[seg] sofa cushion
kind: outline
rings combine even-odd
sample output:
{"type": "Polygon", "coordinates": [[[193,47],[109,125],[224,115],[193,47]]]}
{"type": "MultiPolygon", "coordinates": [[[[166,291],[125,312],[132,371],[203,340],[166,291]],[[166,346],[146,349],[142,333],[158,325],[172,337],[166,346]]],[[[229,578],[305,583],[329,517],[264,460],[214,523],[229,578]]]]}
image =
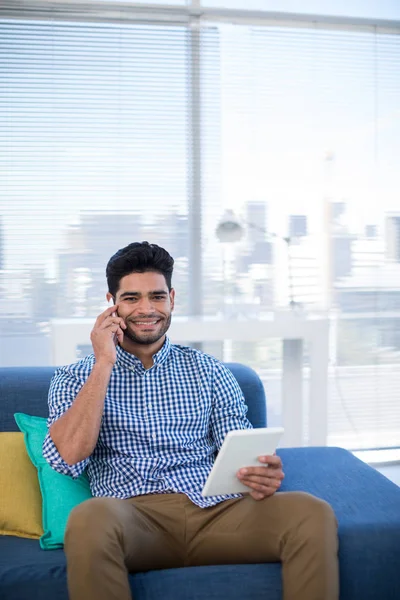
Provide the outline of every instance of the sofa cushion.
{"type": "Polygon", "coordinates": [[[282,600],[281,567],[280,563],[265,564],[231,565],[192,567],[147,572],[138,574],[130,578],[131,587],[135,600],[194,600],[221,600],[225,598],[232,600],[282,600]]]}
{"type": "Polygon", "coordinates": [[[23,434],[18,432],[0,432],[0,530],[0,534],[37,539],[43,534],[42,521],[42,499],[36,470],[28,456],[25,446],[23,434]]]}
{"type": "MultiPolygon", "coordinates": [[[[264,565],[229,565],[185,568],[151,571],[130,576],[130,583],[133,597],[138,600],[205,600],[221,600],[224,596],[231,599],[272,600],[281,600],[282,595],[280,563],[264,565]]],[[[0,539],[0,597],[4,600],[68,600],[66,577],[66,562],[63,550],[48,552],[42,552],[37,541],[9,537],[0,539]]]]}
{"type": "Polygon", "coordinates": [[[60,474],[53,470],[42,455],[42,446],[47,430],[46,418],[32,416],[21,413],[17,413],[15,417],[17,424],[24,434],[27,451],[32,462],[37,469],[42,499],[42,520],[44,533],[40,540],[40,546],[44,549],[53,549],[62,547],[66,525],[70,511],[78,504],[91,497],[90,487],[86,474],[81,475],[78,479],[73,479],[68,476],[60,474]]]}
{"type": "MultiPolygon", "coordinates": [[[[330,502],[334,509],[339,523],[339,548],[341,600],[399,600],[400,581],[400,489],[373,469],[364,464],[348,452],[337,448],[280,449],[286,475],[283,487],[284,491],[303,490],[314,494],[330,502]]],[[[155,571],[136,575],[130,579],[136,600],[187,600],[202,599],[213,600],[222,596],[235,600],[281,599],[280,564],[217,566],[155,571]]],[[[65,580],[61,580],[59,568],[63,566],[65,575],[65,559],[62,551],[42,552],[37,541],[3,536],[0,540],[0,597],[4,600],[67,600],[65,580]]]]}
{"type": "Polygon", "coordinates": [[[66,563],[64,551],[61,549],[50,552],[44,552],[40,547],[38,540],[24,539],[8,536],[0,537],[0,578],[1,586],[9,585],[11,586],[19,582],[28,583],[35,588],[36,582],[50,578],[55,581],[58,580],[64,581],[66,572],[66,563]]]}

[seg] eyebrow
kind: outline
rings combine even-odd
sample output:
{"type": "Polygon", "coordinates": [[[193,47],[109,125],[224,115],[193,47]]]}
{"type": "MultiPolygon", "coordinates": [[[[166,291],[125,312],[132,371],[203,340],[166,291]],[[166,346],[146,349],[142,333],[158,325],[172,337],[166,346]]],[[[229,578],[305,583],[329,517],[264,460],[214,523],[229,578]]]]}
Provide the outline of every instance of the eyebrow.
{"type": "MultiPolygon", "coordinates": [[[[126,292],[125,292],[120,295],[120,298],[123,298],[129,296],[139,297],[143,295],[139,292],[128,291],[126,292]]],[[[164,290],[155,290],[149,292],[149,295],[162,295],[167,296],[167,292],[164,290]]]]}

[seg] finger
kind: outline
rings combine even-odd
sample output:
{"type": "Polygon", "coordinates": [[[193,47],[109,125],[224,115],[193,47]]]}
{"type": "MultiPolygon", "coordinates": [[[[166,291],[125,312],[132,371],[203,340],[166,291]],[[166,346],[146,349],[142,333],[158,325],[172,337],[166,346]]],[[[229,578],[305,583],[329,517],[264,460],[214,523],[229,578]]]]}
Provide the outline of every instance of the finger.
{"type": "Polygon", "coordinates": [[[281,486],[281,480],[273,477],[269,477],[255,476],[249,475],[245,477],[241,477],[240,479],[243,483],[248,481],[250,482],[277,488],[281,486]]]}
{"type": "Polygon", "coordinates": [[[262,493],[265,495],[270,495],[274,494],[277,490],[276,486],[262,485],[258,483],[254,483],[249,481],[243,481],[241,482],[252,490],[262,493]]]}
{"type": "Polygon", "coordinates": [[[239,470],[238,475],[240,477],[246,477],[250,475],[252,476],[267,477],[282,479],[285,477],[281,469],[277,468],[261,467],[249,467],[245,468],[239,470]]]}
{"type": "Polygon", "coordinates": [[[262,455],[264,456],[259,456],[258,459],[261,463],[265,463],[272,467],[277,467],[282,466],[282,462],[280,457],[276,455],[273,456],[269,455],[262,455]]]}
{"type": "Polygon", "coordinates": [[[259,492],[251,492],[250,494],[253,498],[253,499],[257,500],[261,500],[265,498],[266,496],[263,494],[259,492]]]}
{"type": "Polygon", "coordinates": [[[119,317],[117,317],[110,316],[104,320],[99,326],[100,330],[101,329],[107,328],[110,324],[116,324],[121,327],[121,328],[126,329],[126,325],[123,319],[119,317]]]}
{"type": "Polygon", "coordinates": [[[259,480],[249,479],[242,480],[240,481],[245,485],[254,489],[258,489],[259,488],[253,486],[258,486],[264,488],[268,488],[276,490],[280,488],[281,484],[280,480],[270,479],[259,480]]]}
{"type": "Polygon", "coordinates": [[[109,331],[112,334],[117,334],[120,329],[122,331],[118,324],[110,324],[110,326],[103,328],[105,331],[109,331]]]}
{"type": "Polygon", "coordinates": [[[102,324],[104,324],[106,325],[112,322],[115,323],[119,324],[121,323],[125,323],[123,319],[120,317],[112,315],[109,315],[109,316],[105,318],[102,324]]]}
{"type": "Polygon", "coordinates": [[[116,311],[119,305],[120,304],[116,304],[114,305],[109,307],[105,310],[98,316],[96,320],[96,324],[99,324],[104,321],[103,320],[116,311]]]}

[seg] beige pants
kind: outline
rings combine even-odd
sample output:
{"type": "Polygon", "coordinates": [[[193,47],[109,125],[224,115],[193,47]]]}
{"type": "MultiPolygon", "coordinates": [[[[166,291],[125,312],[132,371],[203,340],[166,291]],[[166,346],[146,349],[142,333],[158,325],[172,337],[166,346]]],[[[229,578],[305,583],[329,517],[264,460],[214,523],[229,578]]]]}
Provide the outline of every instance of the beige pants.
{"type": "Polygon", "coordinates": [[[284,600],[338,600],[337,526],[335,516],[328,504],[308,494],[298,492],[280,493],[260,501],[255,501],[249,496],[223,502],[213,507],[202,509],[195,505],[183,494],[146,495],[124,500],[112,498],[93,498],[77,506],[70,515],[65,536],[70,600],[131,600],[128,573],[158,569],[202,565],[282,562],[284,600]]]}

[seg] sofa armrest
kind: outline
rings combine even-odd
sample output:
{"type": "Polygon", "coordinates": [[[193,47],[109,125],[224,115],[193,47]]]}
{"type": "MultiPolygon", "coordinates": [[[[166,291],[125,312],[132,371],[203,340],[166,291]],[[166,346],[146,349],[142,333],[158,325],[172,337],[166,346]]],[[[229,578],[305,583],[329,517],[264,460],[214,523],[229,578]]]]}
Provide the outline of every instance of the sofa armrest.
{"type": "Polygon", "coordinates": [[[381,598],[386,600],[400,598],[400,488],[374,469],[367,465],[344,449],[325,447],[281,449],[278,452],[282,459],[285,476],[281,491],[306,491],[327,501],[332,507],[337,517],[339,529],[339,553],[341,582],[345,595],[341,594],[341,600],[367,600],[381,598]]]}

